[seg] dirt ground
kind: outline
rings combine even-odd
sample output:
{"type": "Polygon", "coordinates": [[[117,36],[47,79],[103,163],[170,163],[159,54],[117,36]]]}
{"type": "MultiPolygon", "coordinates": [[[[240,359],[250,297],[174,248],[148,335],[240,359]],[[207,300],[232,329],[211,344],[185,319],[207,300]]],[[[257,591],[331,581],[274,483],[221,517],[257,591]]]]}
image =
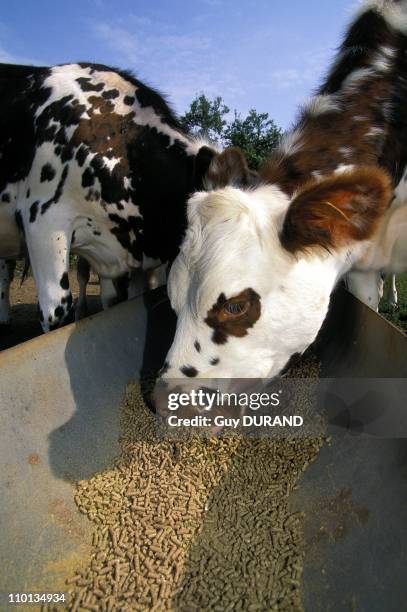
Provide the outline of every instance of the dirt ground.
{"type": "MultiPolygon", "coordinates": [[[[10,296],[12,308],[11,315],[11,326],[9,330],[0,330],[0,351],[9,348],[39,335],[42,333],[37,310],[37,293],[33,277],[29,276],[21,285],[21,276],[17,273],[16,277],[13,282],[11,288],[10,296]]],[[[96,276],[92,274],[87,290],[89,314],[93,314],[101,310],[101,306],[99,296],[99,284],[96,276]]],[[[77,299],[78,293],[78,285],[76,277],[76,270],[72,270],[69,274],[70,285],[74,299],[77,299]]]]}
{"type": "MultiPolygon", "coordinates": [[[[0,351],[13,346],[42,334],[37,311],[37,294],[34,280],[31,274],[21,285],[21,270],[17,270],[16,275],[11,287],[12,320],[10,331],[0,330],[0,351]]],[[[395,309],[382,300],[379,311],[387,318],[407,334],[407,274],[397,276],[397,285],[399,297],[399,306],[395,309]]],[[[97,276],[92,273],[87,291],[89,314],[93,314],[101,310],[99,285],[97,276]]],[[[75,300],[78,295],[78,286],[75,268],[69,272],[70,286],[75,300]]]]}

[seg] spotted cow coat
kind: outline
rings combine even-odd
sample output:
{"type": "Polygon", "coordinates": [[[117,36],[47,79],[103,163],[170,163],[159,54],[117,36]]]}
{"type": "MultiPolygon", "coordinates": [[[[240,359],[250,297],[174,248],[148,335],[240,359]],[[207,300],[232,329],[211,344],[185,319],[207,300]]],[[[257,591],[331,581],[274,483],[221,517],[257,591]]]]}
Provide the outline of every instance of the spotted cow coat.
{"type": "Polygon", "coordinates": [[[193,377],[209,379],[264,378],[277,376],[295,353],[303,353],[315,339],[326,317],[331,293],[338,280],[348,273],[359,275],[363,298],[366,277],[370,277],[376,286],[381,271],[397,273],[407,269],[407,0],[365,0],[348,29],[337,56],[316,96],[301,110],[297,122],[259,172],[261,183],[249,189],[235,189],[234,183],[240,162],[226,150],[209,168],[206,183],[213,191],[196,193],[188,203],[188,229],[180,251],[170,271],[168,293],[178,319],[175,337],[167,357],[162,377],[166,380],[193,377]]]}
{"type": "MultiPolygon", "coordinates": [[[[378,166],[388,172],[391,177],[394,190],[391,205],[395,207],[405,205],[407,199],[407,2],[403,0],[369,0],[364,2],[359,13],[349,27],[335,60],[316,96],[303,108],[293,129],[287,134],[281,146],[270,158],[262,168],[260,174],[263,180],[277,185],[291,197],[306,181],[319,180],[335,172],[362,166],[378,166]]],[[[381,272],[361,273],[354,271],[347,276],[348,287],[366,303],[377,309],[380,297],[384,290],[381,272]]],[[[388,288],[387,298],[394,303],[398,302],[394,276],[388,288]]],[[[302,223],[307,224],[305,216],[302,223]]]]}
{"type": "Polygon", "coordinates": [[[101,277],[114,278],[138,267],[147,267],[174,259],[184,230],[185,203],[189,193],[201,186],[202,177],[214,153],[208,146],[189,137],[181,130],[177,119],[162,96],[133,77],[130,73],[96,64],[80,63],[48,68],[0,65],[0,257],[17,258],[26,243],[39,295],[40,316],[44,330],[57,326],[69,317],[73,305],[68,280],[69,254],[74,252],[85,258],[101,277]]]}

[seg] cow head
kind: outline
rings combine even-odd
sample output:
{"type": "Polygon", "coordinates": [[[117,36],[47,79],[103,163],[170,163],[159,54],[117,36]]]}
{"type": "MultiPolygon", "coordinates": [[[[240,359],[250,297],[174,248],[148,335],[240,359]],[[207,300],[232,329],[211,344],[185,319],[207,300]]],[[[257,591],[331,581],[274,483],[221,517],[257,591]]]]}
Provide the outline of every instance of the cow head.
{"type": "Polygon", "coordinates": [[[209,168],[206,186],[213,190],[195,193],[188,203],[188,227],[180,252],[171,269],[168,282],[168,290],[171,303],[178,316],[176,335],[167,357],[165,378],[197,377],[202,378],[230,378],[271,377],[278,375],[293,354],[303,352],[314,340],[326,316],[331,292],[339,277],[347,271],[373,235],[389,201],[390,185],[387,175],[375,167],[353,169],[308,183],[291,198],[275,185],[260,184],[238,189],[235,184],[248,184],[247,167],[240,153],[227,150],[214,158],[209,168]]]}

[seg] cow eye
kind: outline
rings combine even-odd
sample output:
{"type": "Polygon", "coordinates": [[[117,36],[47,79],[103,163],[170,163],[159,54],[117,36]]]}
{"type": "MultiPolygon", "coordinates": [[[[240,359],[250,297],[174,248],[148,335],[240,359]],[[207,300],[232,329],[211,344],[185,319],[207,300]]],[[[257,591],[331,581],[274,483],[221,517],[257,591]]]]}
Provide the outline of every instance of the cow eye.
{"type": "Polygon", "coordinates": [[[227,302],[223,307],[224,313],[230,317],[235,317],[240,316],[246,313],[249,307],[249,301],[241,301],[239,302],[227,302]]]}

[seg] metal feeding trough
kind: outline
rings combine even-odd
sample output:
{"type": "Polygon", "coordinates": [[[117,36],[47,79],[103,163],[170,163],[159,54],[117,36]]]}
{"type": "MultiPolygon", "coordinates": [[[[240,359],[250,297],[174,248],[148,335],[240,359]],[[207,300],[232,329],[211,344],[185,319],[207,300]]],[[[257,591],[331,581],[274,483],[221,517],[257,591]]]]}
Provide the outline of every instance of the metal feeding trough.
{"type": "MultiPolygon", "coordinates": [[[[7,600],[10,592],[63,592],[65,579],[88,560],[91,548],[91,525],[77,510],[73,500],[73,483],[109,466],[118,451],[119,416],[118,409],[127,382],[161,366],[173,334],[175,320],[163,290],[156,291],[73,325],[0,353],[0,504],[0,610],[13,609],[7,600]]],[[[293,510],[305,510],[306,557],[302,591],[305,608],[310,611],[351,610],[381,611],[404,610],[407,599],[406,563],[407,553],[407,444],[404,438],[359,435],[345,428],[345,434],[334,436],[331,444],[324,447],[315,463],[308,468],[291,500],[293,510]]],[[[331,312],[316,344],[322,365],[322,375],[328,377],[392,378],[396,381],[407,376],[407,338],[393,326],[341,289],[332,301],[331,312]]],[[[388,380],[383,382],[383,396],[390,401],[388,380]]]]}

